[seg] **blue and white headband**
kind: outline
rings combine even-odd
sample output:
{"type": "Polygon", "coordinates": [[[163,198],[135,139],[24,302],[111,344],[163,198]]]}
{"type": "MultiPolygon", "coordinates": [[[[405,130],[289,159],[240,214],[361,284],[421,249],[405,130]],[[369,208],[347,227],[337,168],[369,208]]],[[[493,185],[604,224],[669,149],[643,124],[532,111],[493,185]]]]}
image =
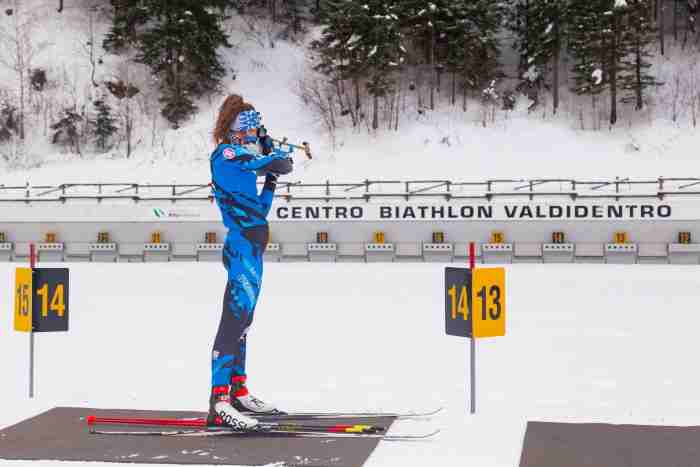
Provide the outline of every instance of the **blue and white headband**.
{"type": "Polygon", "coordinates": [[[260,113],[254,110],[247,110],[239,113],[237,117],[230,127],[230,131],[234,132],[241,131],[246,132],[252,129],[256,129],[260,127],[261,117],[260,113]]]}

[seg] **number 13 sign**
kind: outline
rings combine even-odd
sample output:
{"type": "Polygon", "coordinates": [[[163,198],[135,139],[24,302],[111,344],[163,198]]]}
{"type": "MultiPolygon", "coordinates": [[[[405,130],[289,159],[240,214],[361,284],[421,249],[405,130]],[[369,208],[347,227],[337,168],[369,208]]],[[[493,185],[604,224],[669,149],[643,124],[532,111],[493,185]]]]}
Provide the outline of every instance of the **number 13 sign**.
{"type": "Polygon", "coordinates": [[[455,336],[481,338],[501,336],[505,336],[506,307],[505,270],[501,268],[481,268],[473,270],[462,268],[445,268],[445,311],[446,333],[455,336]]]}

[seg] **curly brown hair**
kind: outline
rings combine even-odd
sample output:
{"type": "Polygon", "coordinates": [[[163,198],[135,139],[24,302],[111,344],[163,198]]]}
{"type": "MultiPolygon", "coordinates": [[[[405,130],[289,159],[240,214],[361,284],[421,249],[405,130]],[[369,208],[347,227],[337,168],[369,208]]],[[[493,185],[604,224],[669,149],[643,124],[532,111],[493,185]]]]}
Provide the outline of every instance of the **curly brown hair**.
{"type": "Polygon", "coordinates": [[[237,94],[229,94],[219,108],[218,114],[213,134],[214,143],[218,145],[223,143],[230,144],[229,128],[232,123],[237,117],[240,112],[247,110],[254,110],[254,106],[244,101],[243,97],[237,94]]]}

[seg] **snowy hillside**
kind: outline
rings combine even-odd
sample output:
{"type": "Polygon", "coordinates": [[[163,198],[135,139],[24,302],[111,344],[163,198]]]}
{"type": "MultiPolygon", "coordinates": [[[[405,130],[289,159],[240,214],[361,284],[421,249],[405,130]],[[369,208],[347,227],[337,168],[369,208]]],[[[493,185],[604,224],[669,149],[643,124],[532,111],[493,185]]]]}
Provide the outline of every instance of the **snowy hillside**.
{"type": "MultiPolygon", "coordinates": [[[[334,135],[334,144],[309,107],[302,103],[295,90],[306,69],[305,45],[279,40],[270,48],[262,31],[252,34],[240,20],[232,19],[227,25],[234,48],[221,51],[229,73],[224,81],[225,91],[241,93],[263,113],[264,122],[274,137],[288,136],[291,142],[310,141],[316,157],[308,164],[299,156],[296,170],[289,179],[310,182],[323,180],[352,181],[368,179],[461,179],[541,177],[690,176],[700,173],[697,150],[700,145],[700,132],[693,125],[690,110],[697,88],[698,62],[679,58],[672,47],[666,57],[657,60],[658,75],[668,84],[657,91],[650,109],[637,116],[635,122],[623,121],[611,132],[587,104],[583,107],[564,91],[561,113],[554,118],[548,108],[528,115],[526,102],[521,100],[512,113],[496,109],[495,117],[484,125],[484,110],[478,102],[469,102],[467,113],[443,103],[437,111],[417,113],[415,97],[407,92],[401,105],[408,109],[397,131],[383,129],[372,135],[364,128],[355,132],[347,128],[334,135]]],[[[197,183],[209,180],[207,157],[212,148],[210,135],[220,97],[198,102],[199,114],[176,131],[169,128],[158,114],[158,96],[144,68],[101,50],[101,36],[109,26],[106,15],[93,15],[96,56],[103,60],[96,67],[96,82],[127,75],[140,83],[144,91],[138,98],[133,156],[126,160],[124,140],[104,155],[88,150],[81,157],[49,144],[50,134],[45,122],[31,129],[26,168],[0,160],[0,184],[128,181],[158,183],[197,183]]],[[[102,88],[94,88],[90,83],[91,68],[86,45],[90,39],[88,14],[83,1],[67,2],[62,14],[55,13],[55,1],[41,0],[31,2],[32,42],[37,50],[32,63],[47,70],[53,81],[52,94],[59,103],[83,102],[99,97],[102,88]]],[[[7,68],[0,67],[0,87],[12,93],[14,76],[7,68]]],[[[1,0],[0,10],[13,2],[1,0]]]]}

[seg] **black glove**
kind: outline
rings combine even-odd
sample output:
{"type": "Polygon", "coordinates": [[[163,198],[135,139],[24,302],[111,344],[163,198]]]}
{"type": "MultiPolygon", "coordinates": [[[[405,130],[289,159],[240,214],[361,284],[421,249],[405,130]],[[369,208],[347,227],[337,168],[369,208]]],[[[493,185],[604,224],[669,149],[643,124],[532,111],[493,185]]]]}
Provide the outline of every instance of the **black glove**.
{"type": "Polygon", "coordinates": [[[273,173],[268,172],[265,176],[265,180],[264,187],[263,189],[267,189],[272,191],[274,192],[277,183],[278,175],[273,173]]]}
{"type": "Polygon", "coordinates": [[[265,128],[260,126],[258,133],[259,142],[261,146],[263,155],[268,155],[273,152],[274,147],[274,143],[272,139],[266,132],[265,128]]]}

